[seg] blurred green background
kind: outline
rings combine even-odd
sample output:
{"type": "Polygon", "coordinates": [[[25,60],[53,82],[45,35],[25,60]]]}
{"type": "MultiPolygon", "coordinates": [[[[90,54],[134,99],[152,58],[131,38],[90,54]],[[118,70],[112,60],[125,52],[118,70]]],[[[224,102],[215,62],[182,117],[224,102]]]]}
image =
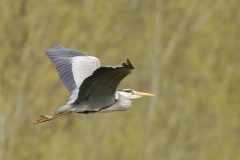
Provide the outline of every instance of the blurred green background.
{"type": "Polygon", "coordinates": [[[236,160],[240,159],[240,71],[240,11],[240,0],[119,0],[115,1],[93,0],[50,0],[35,1],[31,0],[0,0],[0,7],[0,160],[15,160],[86,159],[91,160],[100,159],[109,160],[116,159],[123,160],[130,159],[189,160],[236,160]],[[55,41],[68,48],[85,52],[97,57],[101,60],[101,65],[121,65],[128,57],[136,69],[120,83],[119,89],[129,88],[139,91],[148,92],[156,94],[156,98],[142,98],[134,101],[132,106],[127,112],[118,112],[107,114],[93,114],[89,115],[75,114],[67,115],[47,123],[31,125],[41,115],[48,115],[52,110],[66,104],[69,94],[57,74],[54,64],[48,59],[43,50],[50,47],[55,41]]]}

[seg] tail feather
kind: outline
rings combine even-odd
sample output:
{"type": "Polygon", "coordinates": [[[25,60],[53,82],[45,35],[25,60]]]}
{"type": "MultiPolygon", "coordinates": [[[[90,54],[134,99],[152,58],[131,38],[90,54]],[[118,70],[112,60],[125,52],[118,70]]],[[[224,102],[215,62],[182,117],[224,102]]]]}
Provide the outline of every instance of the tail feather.
{"type": "Polygon", "coordinates": [[[70,105],[66,105],[64,106],[63,106],[52,111],[54,113],[62,112],[67,110],[71,109],[71,106],[70,105]]]}

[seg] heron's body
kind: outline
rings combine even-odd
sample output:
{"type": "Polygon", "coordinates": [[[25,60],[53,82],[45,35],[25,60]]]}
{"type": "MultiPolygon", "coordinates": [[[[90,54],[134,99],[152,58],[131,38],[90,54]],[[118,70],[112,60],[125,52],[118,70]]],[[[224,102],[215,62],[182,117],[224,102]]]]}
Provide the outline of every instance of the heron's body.
{"type": "Polygon", "coordinates": [[[100,67],[100,61],[95,57],[89,55],[85,53],[71,50],[63,47],[57,43],[53,48],[47,49],[45,51],[47,55],[55,64],[60,77],[70,94],[68,103],[66,105],[59,108],[53,111],[56,114],[53,116],[43,116],[34,124],[36,124],[50,120],[65,114],[74,112],[87,114],[88,113],[104,112],[123,111],[131,107],[132,99],[139,98],[143,96],[154,96],[151,94],[138,92],[128,89],[115,91],[122,79],[128,75],[134,68],[129,60],[128,60],[120,66],[116,66],[100,67]]]}
{"type": "Polygon", "coordinates": [[[108,103],[105,102],[100,99],[99,100],[97,103],[94,101],[89,100],[85,100],[79,104],[73,104],[69,106],[69,110],[79,113],[84,113],[84,114],[100,112],[103,113],[117,111],[124,111],[130,108],[131,106],[132,100],[128,98],[127,99],[127,95],[124,96],[124,92],[123,94],[122,91],[116,91],[115,98],[113,99],[109,99],[108,103]]]}

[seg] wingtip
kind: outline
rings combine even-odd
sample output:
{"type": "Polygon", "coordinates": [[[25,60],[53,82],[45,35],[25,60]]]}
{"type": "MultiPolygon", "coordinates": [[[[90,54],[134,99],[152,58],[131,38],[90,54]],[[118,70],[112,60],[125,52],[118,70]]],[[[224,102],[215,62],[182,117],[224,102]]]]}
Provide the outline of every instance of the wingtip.
{"type": "Polygon", "coordinates": [[[134,69],[135,69],[131,63],[129,59],[127,59],[125,64],[124,62],[122,65],[122,66],[127,68],[134,69]]]}
{"type": "Polygon", "coordinates": [[[131,63],[129,59],[127,59],[126,62],[126,64],[129,68],[134,69],[135,69],[131,63]]]}
{"type": "Polygon", "coordinates": [[[50,45],[54,48],[59,49],[64,48],[64,49],[66,48],[62,46],[57,42],[55,40],[54,44],[50,45]]]}

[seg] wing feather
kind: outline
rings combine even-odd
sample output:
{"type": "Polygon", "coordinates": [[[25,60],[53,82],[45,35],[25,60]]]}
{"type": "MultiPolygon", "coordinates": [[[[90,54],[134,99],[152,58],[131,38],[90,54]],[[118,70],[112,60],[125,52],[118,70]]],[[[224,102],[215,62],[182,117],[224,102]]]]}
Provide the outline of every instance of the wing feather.
{"type": "Polygon", "coordinates": [[[56,43],[56,45],[52,47],[54,48],[46,49],[45,51],[48,57],[55,63],[56,67],[57,70],[62,81],[70,93],[70,99],[70,100],[74,100],[72,98],[76,98],[77,96],[71,94],[75,94],[79,93],[77,91],[84,79],[91,75],[100,65],[100,60],[95,57],[89,55],[85,53],[68,49],[56,43]]]}
{"type": "Polygon", "coordinates": [[[77,103],[81,103],[82,101],[87,99],[91,101],[96,101],[96,103],[103,103],[102,106],[106,106],[110,104],[114,101],[115,101],[115,93],[117,88],[119,84],[127,75],[131,73],[131,72],[134,68],[131,64],[129,60],[126,60],[128,61],[121,66],[116,67],[116,66],[105,67],[101,67],[94,71],[92,75],[85,79],[79,89],[78,96],[76,100],[74,101],[77,103]]]}

